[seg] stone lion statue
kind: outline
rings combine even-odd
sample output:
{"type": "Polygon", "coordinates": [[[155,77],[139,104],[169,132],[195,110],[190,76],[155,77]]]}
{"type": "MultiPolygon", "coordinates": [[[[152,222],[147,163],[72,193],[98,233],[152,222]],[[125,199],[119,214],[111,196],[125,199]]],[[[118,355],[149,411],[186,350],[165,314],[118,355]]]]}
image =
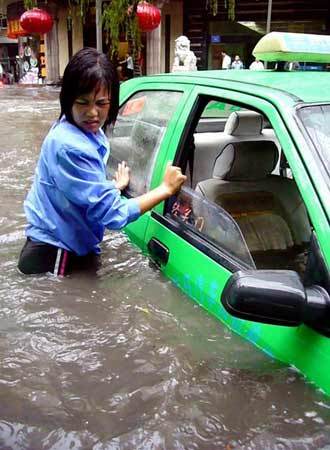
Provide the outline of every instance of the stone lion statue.
{"type": "Polygon", "coordinates": [[[185,71],[192,71],[197,70],[196,61],[196,57],[194,53],[190,49],[190,40],[185,36],[179,36],[175,41],[176,45],[175,46],[175,55],[172,68],[172,72],[185,71]]]}

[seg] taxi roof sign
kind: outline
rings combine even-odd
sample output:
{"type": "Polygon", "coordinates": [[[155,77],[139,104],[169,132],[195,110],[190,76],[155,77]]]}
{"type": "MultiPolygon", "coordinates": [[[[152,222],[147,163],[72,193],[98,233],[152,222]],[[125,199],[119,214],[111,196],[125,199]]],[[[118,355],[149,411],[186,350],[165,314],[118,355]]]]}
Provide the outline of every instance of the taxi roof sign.
{"type": "Polygon", "coordinates": [[[283,61],[291,62],[295,61],[304,62],[330,63],[330,36],[326,35],[319,35],[296,33],[272,32],[262,37],[255,47],[252,53],[257,58],[264,61],[272,61],[276,62],[283,61]]]}

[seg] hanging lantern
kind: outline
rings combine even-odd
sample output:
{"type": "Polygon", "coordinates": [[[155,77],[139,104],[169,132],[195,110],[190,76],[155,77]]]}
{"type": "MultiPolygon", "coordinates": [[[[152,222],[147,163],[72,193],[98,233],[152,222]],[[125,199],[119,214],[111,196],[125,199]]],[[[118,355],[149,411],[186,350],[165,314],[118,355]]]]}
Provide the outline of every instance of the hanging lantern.
{"type": "Polygon", "coordinates": [[[137,11],[136,13],[138,20],[139,27],[142,32],[146,32],[151,31],[155,29],[159,26],[161,19],[161,14],[160,9],[153,5],[145,1],[141,1],[137,6],[137,11]]]}
{"type": "Polygon", "coordinates": [[[31,34],[36,33],[44,34],[49,32],[53,25],[53,20],[51,16],[47,11],[37,8],[33,8],[33,9],[25,11],[22,15],[20,19],[20,23],[22,28],[27,32],[31,34]]]}

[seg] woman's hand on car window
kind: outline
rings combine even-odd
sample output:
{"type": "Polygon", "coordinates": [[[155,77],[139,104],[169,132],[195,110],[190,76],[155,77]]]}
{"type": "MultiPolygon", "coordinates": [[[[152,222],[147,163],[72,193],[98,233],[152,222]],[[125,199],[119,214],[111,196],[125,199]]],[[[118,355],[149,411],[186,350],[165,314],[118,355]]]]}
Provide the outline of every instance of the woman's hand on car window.
{"type": "Polygon", "coordinates": [[[170,162],[167,166],[162,183],[157,187],[146,193],[136,198],[136,200],[140,208],[141,214],[151,209],[160,202],[165,200],[176,193],[180,188],[185,181],[186,180],[186,176],[182,174],[180,167],[171,166],[170,162]]]}
{"type": "Polygon", "coordinates": [[[176,166],[171,165],[171,163],[168,163],[164,176],[163,180],[162,185],[167,189],[169,196],[174,195],[181,187],[186,180],[187,178],[186,176],[182,174],[181,168],[176,166]]]}
{"type": "Polygon", "coordinates": [[[125,161],[122,161],[122,162],[118,164],[118,167],[114,177],[115,185],[119,190],[123,190],[124,189],[128,186],[130,177],[130,169],[127,165],[125,161]]]}

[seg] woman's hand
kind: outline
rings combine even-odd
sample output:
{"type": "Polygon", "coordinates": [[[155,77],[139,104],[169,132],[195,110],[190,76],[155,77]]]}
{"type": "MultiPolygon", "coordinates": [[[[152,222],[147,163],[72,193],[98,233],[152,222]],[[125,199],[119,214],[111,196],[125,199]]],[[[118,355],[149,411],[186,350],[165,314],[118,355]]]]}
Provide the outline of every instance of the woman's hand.
{"type": "Polygon", "coordinates": [[[171,165],[171,163],[168,163],[164,176],[163,181],[161,186],[163,186],[166,190],[168,192],[168,196],[172,196],[173,195],[181,188],[182,184],[186,181],[187,177],[186,176],[182,174],[181,168],[176,166],[171,165]]]}
{"type": "Polygon", "coordinates": [[[124,189],[128,186],[130,177],[130,170],[125,161],[122,161],[122,162],[118,164],[118,167],[114,177],[115,185],[119,190],[123,190],[124,189]]]}
{"type": "Polygon", "coordinates": [[[139,206],[141,214],[146,213],[144,212],[151,210],[155,206],[173,195],[179,190],[186,179],[186,175],[183,175],[180,167],[172,166],[170,162],[167,166],[162,183],[157,187],[146,193],[139,196],[135,198],[139,206]]]}

